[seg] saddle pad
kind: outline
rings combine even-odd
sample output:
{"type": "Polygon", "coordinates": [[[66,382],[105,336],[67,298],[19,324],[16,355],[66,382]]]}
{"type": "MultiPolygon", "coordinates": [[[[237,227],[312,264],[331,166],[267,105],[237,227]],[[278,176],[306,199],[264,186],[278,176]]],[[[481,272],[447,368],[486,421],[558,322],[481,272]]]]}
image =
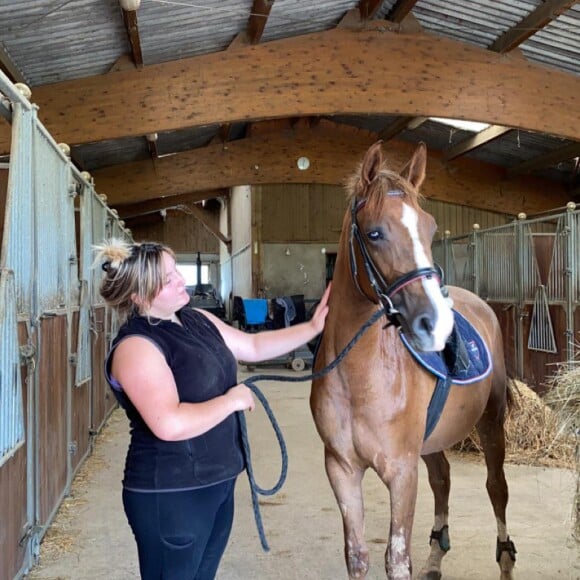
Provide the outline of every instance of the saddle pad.
{"type": "Polygon", "coordinates": [[[412,347],[401,330],[400,334],[401,338],[406,347],[418,363],[434,375],[443,380],[450,380],[451,384],[465,385],[479,381],[488,376],[492,369],[491,357],[487,345],[473,325],[458,312],[454,310],[454,327],[443,351],[437,352],[419,352],[412,347]]]}

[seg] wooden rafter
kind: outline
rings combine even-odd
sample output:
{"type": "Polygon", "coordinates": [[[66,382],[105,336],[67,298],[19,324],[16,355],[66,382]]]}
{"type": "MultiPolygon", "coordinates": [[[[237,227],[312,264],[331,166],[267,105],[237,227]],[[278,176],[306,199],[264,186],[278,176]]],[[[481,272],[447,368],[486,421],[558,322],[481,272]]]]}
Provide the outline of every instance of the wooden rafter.
{"type": "Polygon", "coordinates": [[[360,16],[363,20],[369,20],[375,17],[376,14],[383,4],[384,0],[360,0],[359,4],[359,8],[360,16]]]}
{"type": "Polygon", "coordinates": [[[143,68],[143,59],[138,25],[137,10],[127,10],[123,9],[123,20],[131,49],[132,58],[134,63],[137,68],[143,68]]]}
{"type": "Polygon", "coordinates": [[[417,0],[398,0],[392,8],[390,12],[387,16],[388,20],[398,23],[402,22],[410,13],[417,2],[417,0]]]}
{"type": "Polygon", "coordinates": [[[130,219],[135,217],[173,208],[183,205],[189,206],[201,201],[218,197],[223,197],[229,195],[228,190],[224,189],[218,189],[185,194],[163,197],[142,202],[117,207],[121,219],[130,219]]]}
{"type": "MultiPolygon", "coordinates": [[[[424,34],[397,34],[380,27],[383,23],[372,21],[363,32],[338,29],[149,66],[147,76],[136,70],[119,72],[36,87],[33,99],[40,108],[39,117],[57,141],[74,144],[175,130],[187,127],[243,121],[252,119],[349,114],[428,116],[473,119],[576,139],[580,134],[580,118],[577,114],[577,96],[580,92],[580,77],[513,59],[506,59],[488,51],[447,39],[424,34]],[[378,75],[368,62],[381,62],[382,74],[378,75]],[[364,102],[352,96],[364,93],[364,102]]],[[[0,126],[0,154],[8,152],[9,132],[0,126]]]]}
{"type": "Polygon", "coordinates": [[[250,44],[256,44],[260,42],[271,10],[275,0],[254,0],[250,16],[247,27],[248,39],[250,44]]]}
{"type": "Polygon", "coordinates": [[[490,46],[490,50],[500,53],[505,53],[511,51],[548,24],[572,6],[576,4],[577,0],[547,0],[541,4],[518,24],[509,29],[490,46]]]}
{"type": "Polygon", "coordinates": [[[407,129],[409,123],[413,121],[414,117],[404,116],[398,118],[382,131],[379,134],[379,138],[385,142],[389,141],[395,137],[403,131],[407,129]]]}
{"type": "Polygon", "coordinates": [[[476,149],[488,143],[489,143],[512,130],[512,128],[503,126],[492,125],[473,135],[451,147],[444,152],[442,158],[443,161],[449,161],[476,149]]]}
{"type": "Polygon", "coordinates": [[[208,217],[207,213],[196,205],[192,204],[188,206],[190,212],[195,218],[199,220],[206,229],[219,240],[225,244],[229,251],[231,251],[231,238],[225,235],[221,232],[216,227],[208,217]]]}
{"type": "Polygon", "coordinates": [[[567,161],[576,157],[580,156],[580,142],[576,142],[535,157],[519,164],[509,169],[507,173],[507,177],[512,178],[516,176],[554,165],[560,162],[567,161]]]}

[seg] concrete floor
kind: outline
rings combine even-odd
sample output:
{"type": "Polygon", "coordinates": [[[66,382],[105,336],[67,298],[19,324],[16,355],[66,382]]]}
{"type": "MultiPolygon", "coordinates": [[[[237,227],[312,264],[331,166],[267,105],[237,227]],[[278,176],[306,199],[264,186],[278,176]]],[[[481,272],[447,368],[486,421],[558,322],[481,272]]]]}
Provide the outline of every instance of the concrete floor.
{"type": "MultiPolygon", "coordinates": [[[[218,574],[218,580],[296,580],[300,579],[333,580],[346,578],[343,555],[341,522],[336,504],[324,472],[322,446],[315,431],[308,404],[309,383],[260,382],[258,386],[265,392],[282,429],[289,451],[289,474],[285,485],[277,495],[263,499],[261,511],[271,552],[262,552],[253,515],[247,478],[244,473],[238,480],[236,515],[232,537],[218,574]]],[[[124,580],[138,577],[136,549],[121,506],[121,476],[128,439],[126,420],[121,411],[115,411],[73,488],[42,547],[40,563],[28,577],[38,580],[124,580]]],[[[571,540],[571,515],[576,476],[568,470],[509,465],[506,469],[510,492],[508,519],[510,534],[518,550],[516,577],[522,580],[580,579],[579,545],[571,540]]],[[[448,580],[497,580],[499,574],[495,559],[495,522],[485,490],[485,469],[483,464],[451,456],[452,482],[450,527],[452,548],[444,562],[444,578],[448,580]]],[[[389,525],[387,491],[374,473],[368,472],[365,478],[366,536],[371,552],[370,580],[385,578],[384,565],[385,538],[389,525]]],[[[280,464],[279,452],[275,436],[264,413],[258,410],[248,415],[254,471],[261,487],[270,487],[277,480],[280,464]]],[[[413,554],[416,571],[420,568],[429,551],[427,541],[432,523],[432,498],[422,463],[413,539],[413,554]]],[[[291,371],[272,369],[271,373],[295,376],[291,371]]],[[[241,370],[240,379],[251,375],[241,370]]]]}

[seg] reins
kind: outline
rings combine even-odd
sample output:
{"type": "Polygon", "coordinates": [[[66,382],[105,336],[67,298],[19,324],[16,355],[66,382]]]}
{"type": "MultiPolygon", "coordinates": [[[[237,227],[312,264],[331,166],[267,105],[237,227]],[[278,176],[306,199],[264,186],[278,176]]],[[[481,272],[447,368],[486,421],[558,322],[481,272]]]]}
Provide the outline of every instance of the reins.
{"type": "Polygon", "coordinates": [[[275,432],[280,448],[282,460],[281,472],[277,483],[270,489],[261,488],[256,482],[253,471],[245,416],[243,412],[238,412],[243,450],[245,457],[255,519],[263,551],[270,551],[265,535],[259,505],[258,495],[270,496],[278,492],[286,480],[288,465],[288,458],[286,445],[279,425],[265,396],[254,383],[258,381],[267,380],[290,382],[302,382],[319,378],[331,372],[344,358],[370,326],[374,324],[385,312],[381,307],[366,321],[354,337],[331,363],[319,371],[310,374],[293,377],[278,375],[254,375],[244,381],[262,404],[275,432]]]}

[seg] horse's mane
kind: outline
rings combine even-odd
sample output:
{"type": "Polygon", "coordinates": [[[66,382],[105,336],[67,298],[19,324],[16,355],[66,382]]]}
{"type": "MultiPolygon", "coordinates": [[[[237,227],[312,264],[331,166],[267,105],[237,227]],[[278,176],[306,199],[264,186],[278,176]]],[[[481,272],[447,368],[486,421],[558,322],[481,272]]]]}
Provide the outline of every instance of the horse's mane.
{"type": "Polygon", "coordinates": [[[388,169],[384,163],[372,181],[366,186],[362,178],[362,162],[355,173],[346,180],[345,187],[348,205],[355,199],[367,199],[366,208],[373,213],[380,214],[384,208],[384,204],[389,202],[389,196],[384,194],[390,191],[400,191],[403,195],[404,199],[416,209],[420,208],[421,195],[412,185],[408,180],[395,171],[388,169]]]}

